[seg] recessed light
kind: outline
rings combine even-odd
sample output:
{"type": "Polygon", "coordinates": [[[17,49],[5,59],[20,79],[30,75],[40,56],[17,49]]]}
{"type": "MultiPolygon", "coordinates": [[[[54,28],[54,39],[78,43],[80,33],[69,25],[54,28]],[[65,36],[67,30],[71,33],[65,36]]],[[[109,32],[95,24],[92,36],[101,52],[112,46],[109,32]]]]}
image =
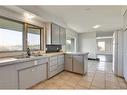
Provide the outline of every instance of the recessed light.
{"type": "Polygon", "coordinates": [[[92,27],[95,29],[101,27],[101,25],[96,25],[92,27]]]}

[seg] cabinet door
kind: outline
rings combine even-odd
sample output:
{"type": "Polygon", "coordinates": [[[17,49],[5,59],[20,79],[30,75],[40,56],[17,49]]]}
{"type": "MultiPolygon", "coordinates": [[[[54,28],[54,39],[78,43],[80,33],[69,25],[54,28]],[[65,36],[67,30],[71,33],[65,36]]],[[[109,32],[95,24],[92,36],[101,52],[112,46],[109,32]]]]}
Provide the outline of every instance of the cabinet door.
{"type": "Polygon", "coordinates": [[[125,31],[124,34],[124,65],[123,63],[124,71],[124,77],[127,82],[127,31],[125,31]]]}
{"type": "Polygon", "coordinates": [[[28,88],[40,82],[41,81],[46,79],[47,77],[47,69],[46,71],[47,67],[47,64],[45,64],[47,63],[43,64],[32,67],[20,70],[19,71],[19,88],[22,89],[28,88]]]}
{"type": "Polygon", "coordinates": [[[66,45],[66,29],[62,27],[60,27],[60,44],[65,45],[66,45]]]}
{"type": "Polygon", "coordinates": [[[64,55],[59,55],[58,58],[58,65],[62,65],[63,64],[64,66],[64,55]]]}
{"type": "Polygon", "coordinates": [[[70,55],[65,55],[65,70],[70,71],[72,71],[72,56],[70,55]]]}
{"type": "Polygon", "coordinates": [[[83,56],[78,56],[74,55],[73,58],[73,72],[74,72],[78,73],[83,74],[84,68],[84,61],[83,56]]]}
{"type": "Polygon", "coordinates": [[[64,55],[59,55],[58,58],[58,73],[64,70],[64,55]]]}
{"type": "Polygon", "coordinates": [[[15,68],[15,65],[10,65],[6,66],[0,67],[0,89],[17,89],[18,87],[18,76],[17,72],[15,68]]]}
{"type": "Polygon", "coordinates": [[[124,23],[123,27],[124,31],[127,27],[127,10],[126,10],[123,17],[123,23],[124,23]]]}
{"type": "Polygon", "coordinates": [[[84,58],[84,74],[87,73],[88,69],[88,55],[85,55],[84,58]]]}
{"type": "Polygon", "coordinates": [[[51,40],[52,44],[60,44],[59,38],[60,40],[59,34],[60,36],[59,31],[59,26],[55,24],[52,24],[51,27],[51,40]]]}

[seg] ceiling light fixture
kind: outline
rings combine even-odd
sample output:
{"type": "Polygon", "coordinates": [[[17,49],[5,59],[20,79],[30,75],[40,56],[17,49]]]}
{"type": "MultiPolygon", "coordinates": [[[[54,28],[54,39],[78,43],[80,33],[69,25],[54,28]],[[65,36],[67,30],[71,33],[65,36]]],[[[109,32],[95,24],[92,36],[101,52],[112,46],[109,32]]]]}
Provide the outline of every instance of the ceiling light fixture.
{"type": "Polygon", "coordinates": [[[29,19],[35,18],[34,17],[34,15],[29,13],[24,13],[24,16],[29,19]]]}
{"type": "Polygon", "coordinates": [[[102,26],[100,25],[96,25],[92,27],[95,29],[96,29],[102,26]]]}

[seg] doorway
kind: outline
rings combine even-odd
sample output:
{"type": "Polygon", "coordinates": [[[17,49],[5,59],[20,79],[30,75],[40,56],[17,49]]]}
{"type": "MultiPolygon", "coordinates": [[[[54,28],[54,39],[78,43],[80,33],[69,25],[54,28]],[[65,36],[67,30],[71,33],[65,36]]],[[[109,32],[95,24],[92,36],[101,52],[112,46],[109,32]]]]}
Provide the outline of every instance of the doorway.
{"type": "Polygon", "coordinates": [[[103,62],[112,62],[113,58],[113,54],[112,56],[113,50],[113,32],[107,32],[101,33],[103,32],[97,32],[96,35],[96,40],[97,50],[96,57],[99,58],[100,61],[103,62]]]}
{"type": "Polygon", "coordinates": [[[75,48],[76,42],[74,38],[68,38],[66,41],[66,51],[69,52],[75,52],[75,50],[76,46],[75,48]]]}

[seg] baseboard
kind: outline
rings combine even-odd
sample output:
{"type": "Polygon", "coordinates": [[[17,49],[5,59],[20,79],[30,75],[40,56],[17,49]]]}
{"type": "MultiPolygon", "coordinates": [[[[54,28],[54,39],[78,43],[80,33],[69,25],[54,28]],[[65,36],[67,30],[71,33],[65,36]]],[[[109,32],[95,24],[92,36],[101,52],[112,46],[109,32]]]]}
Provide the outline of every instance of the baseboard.
{"type": "Polygon", "coordinates": [[[96,58],[88,58],[88,60],[92,60],[99,61],[99,58],[94,59],[96,58]]]}

